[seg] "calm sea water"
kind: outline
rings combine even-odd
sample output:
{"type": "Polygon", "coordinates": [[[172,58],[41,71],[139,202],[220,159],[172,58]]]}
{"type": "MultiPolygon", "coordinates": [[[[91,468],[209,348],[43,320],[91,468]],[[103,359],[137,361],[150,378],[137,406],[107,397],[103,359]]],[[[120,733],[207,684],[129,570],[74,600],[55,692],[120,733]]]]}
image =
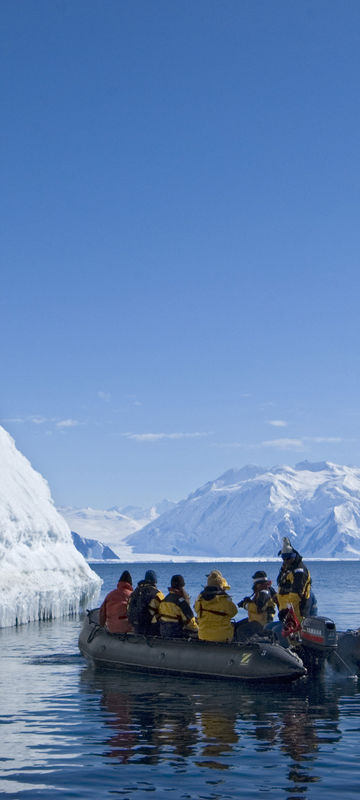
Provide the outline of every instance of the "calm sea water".
{"type": "MultiPolygon", "coordinates": [[[[289,686],[251,687],[240,684],[209,680],[134,675],[129,672],[99,673],[88,667],[78,651],[77,641],[81,620],[75,619],[30,625],[1,631],[0,692],[0,797],[59,798],[121,798],[125,800],[140,800],[151,797],[178,800],[227,800],[240,797],[293,800],[342,797],[355,800],[360,793],[360,686],[352,680],[336,678],[329,673],[316,681],[308,679],[289,686]]],[[[339,630],[360,626],[359,589],[360,562],[310,562],[320,613],[334,619],[339,630]]],[[[193,601],[213,564],[156,564],[159,587],[166,590],[172,572],[183,572],[193,601]]],[[[233,599],[238,600],[250,590],[252,572],[261,565],[246,563],[227,563],[220,566],[232,586],[233,599]]],[[[121,565],[92,565],[104,580],[101,598],[114,586],[123,568],[129,568],[135,584],[151,564],[121,565]]],[[[274,583],[279,566],[278,562],[265,565],[274,583]]]]}

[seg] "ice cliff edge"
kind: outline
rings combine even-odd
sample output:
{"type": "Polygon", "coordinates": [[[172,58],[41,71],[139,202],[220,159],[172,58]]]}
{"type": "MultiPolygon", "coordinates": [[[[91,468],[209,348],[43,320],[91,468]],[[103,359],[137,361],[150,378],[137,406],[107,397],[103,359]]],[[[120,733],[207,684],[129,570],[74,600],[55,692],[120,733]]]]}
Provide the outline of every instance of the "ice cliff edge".
{"type": "Polygon", "coordinates": [[[13,438],[0,425],[0,628],[42,619],[64,616],[79,611],[82,605],[96,596],[100,590],[101,581],[74,546],[69,527],[54,505],[47,482],[16,447],[13,438]]]}

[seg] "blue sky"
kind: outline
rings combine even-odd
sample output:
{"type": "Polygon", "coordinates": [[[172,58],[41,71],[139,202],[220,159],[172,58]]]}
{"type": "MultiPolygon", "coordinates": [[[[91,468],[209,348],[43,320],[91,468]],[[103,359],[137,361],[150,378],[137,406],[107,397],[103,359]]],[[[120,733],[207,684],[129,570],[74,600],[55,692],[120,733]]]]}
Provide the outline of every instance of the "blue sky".
{"type": "Polygon", "coordinates": [[[33,465],[47,478],[56,504],[101,507],[180,498],[232,466],[290,464],[306,459],[359,465],[359,112],[360,5],[357,0],[218,0],[100,0],[25,0],[3,0],[1,10],[1,316],[1,422],[33,465]]]}

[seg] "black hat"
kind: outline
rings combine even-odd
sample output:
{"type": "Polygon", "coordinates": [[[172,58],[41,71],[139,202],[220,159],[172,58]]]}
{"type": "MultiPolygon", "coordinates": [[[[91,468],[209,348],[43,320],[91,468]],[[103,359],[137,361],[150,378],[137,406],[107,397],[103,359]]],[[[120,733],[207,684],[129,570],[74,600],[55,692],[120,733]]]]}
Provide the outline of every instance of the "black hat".
{"type": "Polygon", "coordinates": [[[119,579],[119,583],[121,581],[126,582],[132,585],[132,578],[130,573],[128,570],[124,570],[119,579]]]}
{"type": "Polygon", "coordinates": [[[263,571],[259,570],[254,573],[252,577],[254,581],[267,580],[267,575],[265,571],[263,571]]]}
{"type": "Polygon", "coordinates": [[[171,581],[171,588],[181,589],[185,586],[185,582],[183,576],[179,574],[177,574],[172,576],[171,581]]]}
{"type": "Polygon", "coordinates": [[[145,572],[145,582],[148,583],[155,585],[157,584],[157,577],[156,572],[150,569],[145,572]]]}

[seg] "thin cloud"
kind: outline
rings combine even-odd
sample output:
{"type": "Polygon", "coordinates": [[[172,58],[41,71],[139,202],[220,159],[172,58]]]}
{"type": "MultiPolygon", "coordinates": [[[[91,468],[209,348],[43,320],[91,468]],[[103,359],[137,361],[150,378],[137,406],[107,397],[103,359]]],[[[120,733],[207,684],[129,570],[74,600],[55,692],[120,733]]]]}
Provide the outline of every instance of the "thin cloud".
{"type": "Polygon", "coordinates": [[[37,426],[50,425],[60,429],[65,428],[75,427],[86,424],[75,419],[71,418],[60,419],[55,417],[50,418],[38,415],[29,415],[25,417],[8,418],[3,420],[4,423],[22,423],[20,424],[30,423],[37,426]]]}
{"type": "Polygon", "coordinates": [[[150,432],[148,433],[126,433],[122,435],[126,438],[142,442],[151,442],[163,440],[175,440],[195,438],[204,437],[210,434],[207,432],[191,432],[158,433],[154,433],[150,432]]]}
{"type": "Polygon", "coordinates": [[[318,443],[341,443],[346,440],[341,437],[326,437],[316,436],[314,437],[304,437],[304,440],[309,442],[318,443]]]}
{"type": "Polygon", "coordinates": [[[304,449],[304,442],[300,439],[281,438],[282,439],[267,440],[256,443],[238,442],[220,443],[216,443],[213,445],[217,447],[232,448],[255,449],[260,449],[264,447],[273,447],[279,449],[304,449]]]}
{"type": "Polygon", "coordinates": [[[65,428],[76,427],[82,424],[78,420],[72,419],[65,419],[57,422],[56,423],[56,427],[61,428],[65,428]]]}
{"type": "Polygon", "coordinates": [[[12,418],[7,418],[3,420],[6,423],[19,423],[24,424],[29,422],[36,425],[41,425],[56,421],[54,419],[50,419],[46,417],[38,415],[27,415],[29,416],[12,418]]]}
{"type": "Polygon", "coordinates": [[[309,449],[310,444],[324,444],[328,443],[333,444],[340,444],[346,441],[357,441],[353,439],[345,439],[341,437],[329,436],[328,437],[322,436],[305,436],[301,438],[283,438],[267,440],[256,443],[240,442],[216,443],[212,445],[217,447],[255,449],[268,448],[272,447],[276,449],[291,450],[302,450],[309,449]]]}
{"type": "Polygon", "coordinates": [[[97,396],[102,400],[107,403],[109,403],[111,400],[112,396],[110,392],[107,392],[100,390],[97,392],[97,396]]]}
{"type": "Polygon", "coordinates": [[[142,402],[138,400],[137,396],[133,394],[128,394],[127,396],[126,394],[126,399],[130,401],[130,405],[135,406],[142,406],[143,404],[142,402]]]}
{"type": "Polygon", "coordinates": [[[297,449],[304,449],[304,443],[302,439],[281,438],[279,439],[262,441],[259,447],[273,447],[277,449],[284,449],[288,450],[297,449]]]}
{"type": "Polygon", "coordinates": [[[268,420],[268,424],[275,427],[287,427],[288,423],[287,421],[281,420],[276,419],[274,420],[268,420]]]}

